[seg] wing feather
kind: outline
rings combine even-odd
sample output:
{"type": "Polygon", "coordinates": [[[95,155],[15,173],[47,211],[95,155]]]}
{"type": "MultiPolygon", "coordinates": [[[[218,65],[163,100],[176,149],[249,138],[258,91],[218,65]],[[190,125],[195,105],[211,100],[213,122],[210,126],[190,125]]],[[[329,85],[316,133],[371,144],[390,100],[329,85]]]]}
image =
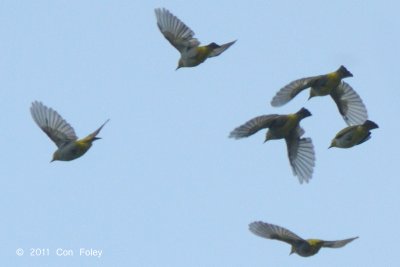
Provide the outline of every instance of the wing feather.
{"type": "Polygon", "coordinates": [[[73,128],[54,110],[42,104],[41,102],[35,101],[30,108],[31,114],[33,118],[36,123],[49,137],[59,148],[68,142],[77,140],[77,137],[73,128]]]}
{"type": "Polygon", "coordinates": [[[264,115],[256,117],[248,121],[244,124],[236,128],[230,133],[229,137],[231,138],[238,139],[242,138],[247,137],[254,134],[260,130],[269,127],[276,117],[280,116],[276,114],[272,114],[270,115],[264,115]]]}
{"type": "Polygon", "coordinates": [[[302,241],[303,239],[297,235],[287,229],[284,228],[276,225],[267,223],[261,221],[257,221],[249,224],[249,230],[254,234],[261,237],[269,239],[273,239],[285,242],[292,245],[299,241],[302,241]]]}
{"type": "Polygon", "coordinates": [[[157,20],[157,24],[161,32],[164,36],[177,50],[181,52],[181,53],[189,48],[196,47],[201,43],[194,37],[195,33],[187,26],[180,20],[169,11],[164,8],[156,8],[155,12],[157,20]]]}
{"type": "Polygon", "coordinates": [[[354,240],[358,238],[359,237],[355,237],[351,238],[342,240],[332,241],[323,241],[323,247],[336,248],[340,248],[344,246],[354,240]]]}
{"type": "Polygon", "coordinates": [[[271,102],[271,106],[277,107],[281,106],[287,103],[303,90],[312,86],[321,76],[315,76],[313,77],[309,77],[303,78],[293,81],[285,86],[279,90],[273,98],[271,102]]]}
{"type": "Polygon", "coordinates": [[[300,183],[307,182],[307,184],[312,177],[313,170],[315,165],[315,156],[314,147],[311,138],[301,138],[297,133],[304,132],[298,129],[285,138],[287,145],[288,155],[290,164],[292,168],[293,174],[298,177],[300,183]]]}
{"type": "Polygon", "coordinates": [[[340,113],[345,121],[349,125],[359,125],[364,123],[368,119],[368,115],[367,110],[362,100],[358,94],[354,90],[350,85],[342,81],[336,89],[332,90],[331,95],[337,105],[340,113]]]}

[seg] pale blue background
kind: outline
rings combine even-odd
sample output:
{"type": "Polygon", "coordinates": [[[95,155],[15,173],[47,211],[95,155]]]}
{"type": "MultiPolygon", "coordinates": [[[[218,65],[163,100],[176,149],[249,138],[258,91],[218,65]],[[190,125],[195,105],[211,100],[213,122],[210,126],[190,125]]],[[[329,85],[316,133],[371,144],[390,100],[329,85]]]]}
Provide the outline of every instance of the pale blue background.
{"type": "Polygon", "coordinates": [[[398,142],[399,86],[399,1],[198,1],[8,1],[0,2],[0,46],[1,180],[1,266],[159,266],[163,267],[214,266],[398,266],[400,179],[398,175],[399,146],[398,142]],[[371,141],[348,150],[327,149],[333,136],[345,125],[330,97],[307,100],[308,93],[304,92],[283,108],[272,108],[269,103],[278,89],[294,79],[335,71],[343,63],[355,76],[346,80],[359,93],[367,107],[371,119],[381,127],[373,131],[371,141]],[[304,105],[314,114],[301,122],[308,136],[313,138],[317,159],[313,178],[309,184],[300,185],[290,170],[284,141],[273,141],[263,144],[264,132],[238,142],[227,137],[231,130],[251,118],[262,114],[295,112],[304,105]],[[107,119],[111,119],[101,132],[101,138],[83,158],[70,162],[49,162],[56,147],[32,120],[28,109],[35,99],[58,111],[75,129],[80,138],[94,130],[107,119]],[[166,7],[194,30],[200,41],[222,43],[237,39],[237,43],[217,58],[213,58],[196,68],[175,70],[179,55],[158,30],[154,13],[155,7],[166,7]],[[257,237],[248,231],[248,223],[261,220],[287,227],[305,238],[341,239],[356,236],[361,237],[342,249],[325,249],[312,258],[302,258],[297,255],[288,256],[291,248],[286,244],[257,237]],[[54,255],[56,248],[72,249],[77,253],[81,247],[104,250],[102,258],[58,257],[54,255]],[[22,248],[29,254],[29,248],[50,248],[52,256],[46,257],[15,256],[16,248],[22,248]]]}

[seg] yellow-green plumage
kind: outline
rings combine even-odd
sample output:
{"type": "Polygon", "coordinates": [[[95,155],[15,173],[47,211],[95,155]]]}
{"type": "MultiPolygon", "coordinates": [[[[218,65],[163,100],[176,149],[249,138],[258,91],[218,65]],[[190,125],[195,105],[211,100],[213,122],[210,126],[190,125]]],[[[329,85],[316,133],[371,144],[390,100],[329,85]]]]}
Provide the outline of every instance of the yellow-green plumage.
{"type": "Polygon", "coordinates": [[[296,128],[300,120],[301,119],[299,115],[295,113],[296,114],[282,115],[276,118],[274,122],[270,125],[268,132],[267,130],[265,141],[271,140],[274,139],[281,139],[287,137],[292,130],[296,128]]]}
{"type": "Polygon", "coordinates": [[[84,139],[76,141],[75,144],[77,148],[77,149],[82,155],[91,147],[94,140],[98,140],[92,138],[87,140],[84,139]]]}
{"type": "Polygon", "coordinates": [[[330,147],[347,148],[353,147],[353,146],[361,144],[370,139],[371,134],[370,130],[378,128],[377,124],[369,120],[367,120],[361,125],[350,126],[345,128],[338,132],[332,141],[330,147]]]}
{"type": "Polygon", "coordinates": [[[197,53],[195,57],[197,58],[195,59],[199,62],[198,64],[202,63],[203,62],[208,58],[212,51],[212,49],[210,47],[206,46],[200,46],[196,48],[197,53]]]}
{"type": "Polygon", "coordinates": [[[315,85],[312,85],[310,93],[310,98],[314,97],[315,96],[325,96],[330,94],[332,90],[338,86],[341,81],[342,78],[338,71],[336,71],[326,75],[326,77],[321,77],[320,80],[316,80],[315,85]]]}
{"type": "Polygon", "coordinates": [[[323,241],[319,239],[306,239],[307,243],[311,246],[317,246],[322,247],[323,243],[323,241]]]}

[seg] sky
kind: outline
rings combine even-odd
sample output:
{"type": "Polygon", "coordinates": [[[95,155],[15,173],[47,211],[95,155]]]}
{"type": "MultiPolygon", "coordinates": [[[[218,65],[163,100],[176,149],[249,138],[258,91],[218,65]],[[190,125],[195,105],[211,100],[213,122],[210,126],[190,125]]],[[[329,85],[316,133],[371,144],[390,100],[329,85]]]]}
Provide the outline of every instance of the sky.
{"type": "Polygon", "coordinates": [[[400,264],[398,256],[400,185],[398,174],[399,146],[395,135],[400,129],[396,119],[400,111],[399,30],[398,1],[289,1],[285,0],[257,1],[82,1],[17,1],[5,0],[0,3],[0,96],[2,149],[0,174],[1,228],[0,256],[4,266],[172,266],[395,266],[400,264]],[[350,149],[328,149],[332,138],[346,126],[330,97],[317,97],[308,101],[308,92],[303,92],[283,107],[274,108],[269,103],[279,88],[296,79],[335,71],[341,64],[355,75],[346,80],[362,98],[371,119],[379,125],[368,142],[350,149]],[[274,113],[285,114],[295,112],[305,106],[314,115],[301,121],[306,137],[312,137],[316,155],[316,164],[312,180],[307,184],[300,184],[292,172],[287,158],[285,141],[279,140],[263,143],[265,130],[241,141],[228,138],[230,131],[255,116],[274,113]],[[49,162],[56,147],[34,122],[28,109],[35,99],[56,110],[74,127],[78,137],[84,137],[109,119],[92,148],[82,158],[69,162],[49,162]],[[238,41],[220,56],[208,60],[197,67],[175,70],[180,55],[157,30],[154,8],[165,7],[191,28],[202,43],[238,41]],[[360,236],[357,240],[340,249],[323,249],[314,257],[289,256],[290,247],[284,243],[255,236],[248,229],[248,224],[259,220],[285,227],[304,238],[334,240],[360,236]],[[102,255],[80,256],[80,251],[101,251],[102,255]]]}

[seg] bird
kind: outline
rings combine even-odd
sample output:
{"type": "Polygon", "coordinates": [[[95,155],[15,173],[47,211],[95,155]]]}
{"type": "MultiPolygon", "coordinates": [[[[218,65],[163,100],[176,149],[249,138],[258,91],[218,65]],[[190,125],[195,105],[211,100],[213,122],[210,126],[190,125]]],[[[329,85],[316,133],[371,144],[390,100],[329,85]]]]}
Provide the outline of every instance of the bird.
{"type": "Polygon", "coordinates": [[[353,74],[343,66],[341,66],[335,71],[324,75],[302,78],[291,82],[279,90],[273,98],[271,102],[271,106],[278,107],[283,105],[291,100],[302,91],[308,88],[311,88],[310,92],[309,99],[318,96],[323,96],[330,95],[336,103],[337,107],[347,125],[353,125],[362,124],[368,117],[367,110],[361,98],[350,85],[341,80],[348,77],[353,77],[353,74]]]}
{"type": "Polygon", "coordinates": [[[80,157],[86,153],[92,145],[92,142],[101,138],[96,136],[110,119],[107,120],[95,131],[84,138],[79,140],[70,124],[63,119],[57,112],[38,101],[34,101],[31,106],[30,111],[34,121],[48,136],[57,146],[58,148],[54,153],[51,162],[56,161],[70,161],[80,157]]]}
{"type": "Polygon", "coordinates": [[[155,11],[158,28],[164,36],[181,54],[176,70],[182,67],[194,67],[204,62],[208,58],[218,56],[236,42],[236,40],[231,42],[220,45],[213,42],[204,46],[200,46],[200,42],[194,37],[194,32],[168,10],[164,8],[156,8],[155,11]]]}
{"type": "Polygon", "coordinates": [[[303,257],[307,257],[312,256],[319,252],[322,247],[333,248],[339,248],[344,246],[350,242],[358,238],[358,236],[346,239],[333,241],[327,241],[319,239],[304,239],[295,234],[289,230],[279,226],[260,221],[256,221],[249,224],[249,230],[254,234],[261,237],[269,239],[273,239],[285,242],[291,245],[291,251],[289,255],[295,253],[303,257]]]}
{"type": "Polygon", "coordinates": [[[354,146],[365,142],[371,138],[371,134],[370,130],[375,129],[380,127],[376,123],[370,120],[366,120],[363,124],[359,125],[349,126],[345,128],[338,132],[332,141],[329,148],[333,147],[344,148],[350,148],[354,146]]]}
{"type": "Polygon", "coordinates": [[[274,114],[258,116],[248,121],[244,124],[234,129],[229,136],[231,138],[238,139],[250,136],[262,129],[268,128],[266,134],[264,143],[270,140],[281,139],[285,139],[287,146],[289,161],[294,175],[298,177],[300,183],[307,182],[307,184],[312,177],[313,169],[315,165],[315,156],[314,149],[311,138],[299,138],[304,134],[304,130],[299,125],[299,121],[312,115],[307,109],[303,108],[294,114],[282,115],[274,114]]]}

